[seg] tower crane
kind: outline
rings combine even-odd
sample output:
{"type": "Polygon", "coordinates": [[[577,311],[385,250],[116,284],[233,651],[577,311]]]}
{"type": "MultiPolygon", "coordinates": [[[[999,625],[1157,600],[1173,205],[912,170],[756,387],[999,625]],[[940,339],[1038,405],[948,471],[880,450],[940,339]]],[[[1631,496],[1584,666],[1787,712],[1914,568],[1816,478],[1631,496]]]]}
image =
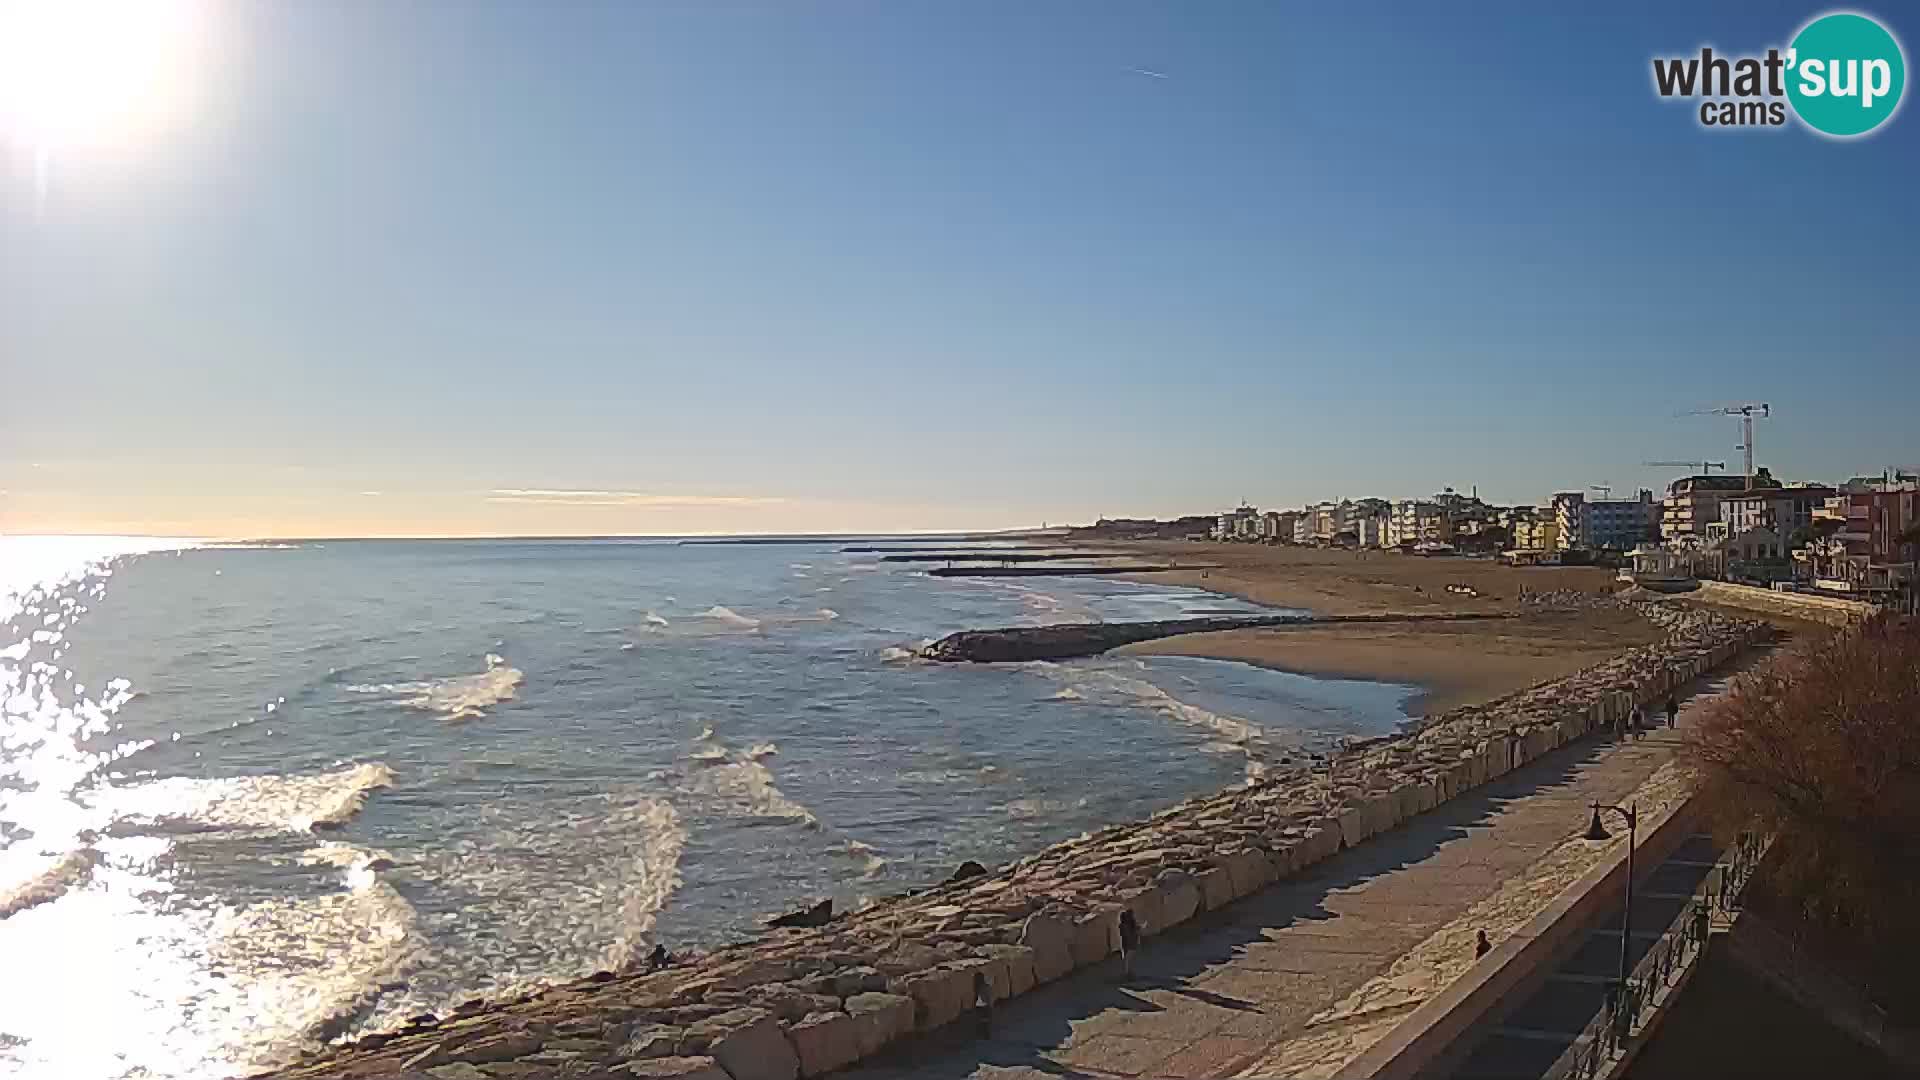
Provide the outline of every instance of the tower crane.
{"type": "Polygon", "coordinates": [[[1752,490],[1754,474],[1754,430],[1753,423],[1756,417],[1764,419],[1770,417],[1770,405],[1766,403],[1747,403],[1712,409],[1693,410],[1679,415],[1718,415],[1737,416],[1741,418],[1743,441],[1736,449],[1743,449],[1747,489],[1752,490]]]}
{"type": "Polygon", "coordinates": [[[1641,464],[1646,467],[1679,468],[1685,468],[1701,472],[1704,475],[1710,475],[1715,468],[1725,471],[1726,462],[1697,461],[1659,460],[1661,461],[1646,461],[1641,464]]]}

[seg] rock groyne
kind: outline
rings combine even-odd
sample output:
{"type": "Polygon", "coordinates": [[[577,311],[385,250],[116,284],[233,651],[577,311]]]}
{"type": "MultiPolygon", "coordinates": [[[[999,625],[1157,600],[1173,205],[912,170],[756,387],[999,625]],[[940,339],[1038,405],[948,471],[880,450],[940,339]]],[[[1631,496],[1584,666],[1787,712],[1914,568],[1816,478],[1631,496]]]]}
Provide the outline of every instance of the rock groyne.
{"type": "Polygon", "coordinates": [[[1186,800],[1145,820],[1115,825],[1053,846],[996,870],[886,901],[814,929],[783,931],[652,974],[608,971],[504,1002],[468,1001],[445,1016],[421,1018],[404,1030],[368,1037],[277,1074],[305,1078],[452,1076],[475,1077],[673,1077],[706,1080],[782,1080],[819,1076],[876,1054],[888,1045],[962,1019],[982,994],[1001,1001],[1105,960],[1115,951],[1123,911],[1146,938],[1270,885],[1596,730],[1728,660],[1770,633],[1765,624],[1703,611],[1650,604],[1639,607],[1668,632],[1662,644],[1635,648],[1574,674],[1490,702],[1433,717],[1408,733],[1349,748],[1327,762],[1281,771],[1256,784],[1186,800]]]}
{"type": "Polygon", "coordinates": [[[963,631],[948,635],[921,649],[921,658],[945,662],[1013,662],[1062,659],[1091,656],[1128,644],[1187,634],[1277,626],[1502,619],[1515,617],[1504,613],[1431,613],[1319,616],[1304,614],[1199,617],[1164,620],[1056,624],[963,631]]]}

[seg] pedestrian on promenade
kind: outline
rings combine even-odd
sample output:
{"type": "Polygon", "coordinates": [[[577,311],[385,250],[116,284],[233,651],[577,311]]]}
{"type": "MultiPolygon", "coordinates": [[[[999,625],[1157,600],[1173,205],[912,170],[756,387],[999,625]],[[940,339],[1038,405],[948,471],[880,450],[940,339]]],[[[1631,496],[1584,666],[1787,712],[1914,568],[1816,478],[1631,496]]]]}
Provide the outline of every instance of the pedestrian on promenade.
{"type": "Polygon", "coordinates": [[[1478,931],[1475,949],[1476,960],[1484,957],[1493,949],[1486,933],[1483,929],[1478,931]]]}
{"type": "Polygon", "coordinates": [[[1667,704],[1667,727],[1672,728],[1677,726],[1677,716],[1679,705],[1678,699],[1676,694],[1670,694],[1667,704]]]}
{"type": "Polygon", "coordinates": [[[1134,955],[1138,948],[1140,940],[1140,930],[1138,922],[1131,909],[1125,909],[1120,913],[1118,922],[1119,938],[1123,976],[1130,980],[1133,973],[1134,955]]]}

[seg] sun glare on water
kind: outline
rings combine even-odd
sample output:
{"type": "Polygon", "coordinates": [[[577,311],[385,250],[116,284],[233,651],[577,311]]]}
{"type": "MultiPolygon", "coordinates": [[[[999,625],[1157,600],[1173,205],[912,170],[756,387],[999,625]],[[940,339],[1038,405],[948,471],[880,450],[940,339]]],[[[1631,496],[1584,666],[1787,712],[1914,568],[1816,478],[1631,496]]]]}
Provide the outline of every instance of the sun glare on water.
{"type": "Polygon", "coordinates": [[[30,155],[43,173],[49,160],[87,153],[125,151],[158,135],[182,114],[207,42],[207,0],[0,0],[0,146],[30,155]]]}

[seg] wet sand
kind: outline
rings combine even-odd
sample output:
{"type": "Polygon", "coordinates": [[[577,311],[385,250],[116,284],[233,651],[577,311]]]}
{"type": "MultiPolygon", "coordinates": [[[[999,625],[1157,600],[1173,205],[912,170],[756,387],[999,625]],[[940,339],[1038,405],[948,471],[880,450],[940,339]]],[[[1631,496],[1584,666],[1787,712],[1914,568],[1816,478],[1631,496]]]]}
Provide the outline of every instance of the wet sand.
{"type": "Polygon", "coordinates": [[[1487,560],[1244,545],[1152,543],[1125,546],[1132,553],[1220,564],[1221,569],[1157,574],[1151,580],[1217,591],[1261,603],[1309,609],[1317,613],[1520,611],[1520,619],[1479,622],[1276,627],[1190,635],[1127,646],[1119,652],[1141,655],[1176,655],[1240,661],[1307,675],[1410,683],[1425,689],[1402,706],[1413,717],[1480,702],[1577,670],[1628,648],[1660,640],[1658,629],[1638,616],[1623,610],[1531,609],[1519,603],[1520,593],[1568,590],[1609,594],[1618,587],[1610,570],[1588,567],[1512,568],[1487,560]],[[1448,585],[1468,585],[1481,594],[1476,598],[1446,591],[1448,585]]]}
{"type": "Polygon", "coordinates": [[[1581,669],[1635,645],[1659,640],[1658,629],[1630,612],[1539,611],[1511,620],[1451,623],[1396,623],[1262,628],[1187,635],[1126,646],[1119,653],[1186,656],[1239,661],[1305,675],[1409,683],[1425,690],[1402,704],[1408,716],[1420,716],[1491,699],[1581,669]]]}

